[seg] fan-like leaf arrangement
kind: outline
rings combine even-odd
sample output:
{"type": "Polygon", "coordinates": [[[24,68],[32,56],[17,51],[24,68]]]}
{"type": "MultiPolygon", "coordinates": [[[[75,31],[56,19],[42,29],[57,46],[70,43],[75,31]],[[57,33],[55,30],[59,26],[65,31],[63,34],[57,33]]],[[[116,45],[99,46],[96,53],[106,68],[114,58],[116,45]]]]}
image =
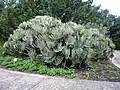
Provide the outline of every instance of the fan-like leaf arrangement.
{"type": "Polygon", "coordinates": [[[88,29],[85,27],[72,22],[64,23],[63,23],[55,18],[47,16],[37,16],[35,18],[23,23],[19,25],[18,29],[15,30],[12,36],[11,34],[8,40],[4,45],[8,50],[10,54],[16,55],[29,56],[27,57],[33,58],[38,57],[40,61],[51,64],[56,65],[69,66],[73,66],[73,67],[77,65],[81,66],[82,64],[89,65],[90,61],[92,60],[109,59],[113,54],[114,45],[110,39],[100,33],[99,30],[95,29],[88,29]]]}

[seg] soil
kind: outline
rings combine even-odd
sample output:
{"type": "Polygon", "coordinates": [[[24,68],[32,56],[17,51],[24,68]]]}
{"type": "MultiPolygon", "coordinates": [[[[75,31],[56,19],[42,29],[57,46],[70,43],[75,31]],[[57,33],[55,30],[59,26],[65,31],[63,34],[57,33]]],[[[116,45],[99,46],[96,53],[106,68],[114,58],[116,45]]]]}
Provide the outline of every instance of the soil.
{"type": "Polygon", "coordinates": [[[101,81],[107,81],[120,82],[120,68],[117,67],[110,61],[105,62],[107,61],[104,62],[102,61],[98,63],[93,63],[93,64],[91,69],[80,69],[76,70],[77,74],[77,78],[82,79],[92,80],[101,81]]]}

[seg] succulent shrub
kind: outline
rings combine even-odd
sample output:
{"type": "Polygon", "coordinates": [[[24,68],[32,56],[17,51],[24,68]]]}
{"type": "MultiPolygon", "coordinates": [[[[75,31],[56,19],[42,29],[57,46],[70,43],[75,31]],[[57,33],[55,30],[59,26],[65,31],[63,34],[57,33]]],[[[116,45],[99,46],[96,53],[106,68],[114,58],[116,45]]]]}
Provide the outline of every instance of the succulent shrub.
{"type": "Polygon", "coordinates": [[[48,64],[66,66],[72,66],[72,67],[76,66],[89,65],[91,61],[96,60],[106,60],[113,56],[113,50],[115,46],[114,45],[111,40],[99,32],[99,30],[95,29],[87,29],[87,28],[83,26],[72,22],[64,23],[63,23],[55,18],[47,16],[36,16],[35,18],[30,20],[26,22],[21,23],[18,28],[13,33],[9,38],[7,42],[5,42],[4,47],[6,47],[8,51],[10,54],[20,56],[32,58],[39,58],[39,60],[48,64]]]}

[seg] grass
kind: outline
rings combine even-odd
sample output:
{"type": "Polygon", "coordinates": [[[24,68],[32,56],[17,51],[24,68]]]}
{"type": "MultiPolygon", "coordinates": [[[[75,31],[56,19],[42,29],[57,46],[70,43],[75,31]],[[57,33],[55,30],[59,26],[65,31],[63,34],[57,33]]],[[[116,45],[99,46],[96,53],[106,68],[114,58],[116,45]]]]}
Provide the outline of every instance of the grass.
{"type": "Polygon", "coordinates": [[[76,77],[75,70],[73,69],[57,68],[58,67],[54,68],[56,67],[48,67],[47,65],[39,64],[36,62],[32,60],[28,60],[15,58],[10,56],[0,56],[0,67],[4,68],[8,68],[14,70],[22,71],[26,72],[30,72],[34,73],[33,72],[37,73],[42,74],[53,76],[60,76],[68,78],[74,78],[76,77]]]}

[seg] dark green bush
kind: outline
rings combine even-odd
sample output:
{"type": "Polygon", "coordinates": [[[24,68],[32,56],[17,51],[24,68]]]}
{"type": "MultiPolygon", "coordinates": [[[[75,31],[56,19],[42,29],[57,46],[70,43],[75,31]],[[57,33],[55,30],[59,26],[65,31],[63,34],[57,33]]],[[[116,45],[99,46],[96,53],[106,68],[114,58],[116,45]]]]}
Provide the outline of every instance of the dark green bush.
{"type": "Polygon", "coordinates": [[[3,46],[4,42],[3,39],[0,38],[0,56],[5,50],[5,48],[3,46]]]}
{"type": "Polygon", "coordinates": [[[113,39],[113,43],[115,44],[116,48],[116,50],[120,50],[120,38],[116,39],[113,39]]]}

